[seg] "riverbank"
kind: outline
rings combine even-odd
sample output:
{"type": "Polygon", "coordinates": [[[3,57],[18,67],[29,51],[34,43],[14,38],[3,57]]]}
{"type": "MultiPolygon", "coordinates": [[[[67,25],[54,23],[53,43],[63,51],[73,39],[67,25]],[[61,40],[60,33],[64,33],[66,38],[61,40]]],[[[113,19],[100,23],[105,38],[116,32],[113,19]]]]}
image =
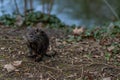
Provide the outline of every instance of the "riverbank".
{"type": "MultiPolygon", "coordinates": [[[[120,79],[120,33],[117,31],[117,33],[113,32],[116,35],[111,36],[107,34],[104,34],[107,32],[105,31],[101,31],[101,28],[95,28],[98,30],[90,30],[92,31],[86,30],[82,34],[75,36],[77,35],[73,35],[72,31],[75,29],[71,28],[62,29],[58,28],[44,28],[45,31],[48,35],[50,39],[50,46],[47,54],[56,52],[57,54],[54,58],[49,58],[45,57],[42,62],[37,63],[33,61],[33,60],[26,57],[28,50],[26,46],[22,37],[24,34],[26,30],[26,28],[19,28],[19,29],[11,27],[6,27],[2,25],[0,27],[0,65],[0,79],[3,80],[41,80],[64,80],[62,79],[71,80],[91,80],[98,79],[96,80],[107,79],[111,79],[115,80],[120,79]],[[9,72],[3,67],[7,64],[11,64],[15,61],[20,61],[22,62],[19,66],[12,70],[12,71],[9,72]],[[106,36],[100,36],[102,35],[106,35],[106,36]]],[[[114,25],[114,29],[113,27],[112,30],[118,30],[114,25]]]]}

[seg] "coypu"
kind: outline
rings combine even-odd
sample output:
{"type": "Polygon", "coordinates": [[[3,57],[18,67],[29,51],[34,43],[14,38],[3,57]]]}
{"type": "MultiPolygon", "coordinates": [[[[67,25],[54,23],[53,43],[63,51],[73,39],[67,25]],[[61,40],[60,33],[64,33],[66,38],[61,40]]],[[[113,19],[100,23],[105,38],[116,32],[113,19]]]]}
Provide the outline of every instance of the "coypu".
{"type": "Polygon", "coordinates": [[[37,62],[41,61],[44,56],[52,57],[54,55],[50,55],[46,54],[47,50],[49,46],[49,39],[46,33],[40,29],[38,28],[29,28],[29,29],[24,37],[25,40],[28,48],[29,48],[29,56],[28,57],[36,58],[35,59],[36,63],[37,62]]]}

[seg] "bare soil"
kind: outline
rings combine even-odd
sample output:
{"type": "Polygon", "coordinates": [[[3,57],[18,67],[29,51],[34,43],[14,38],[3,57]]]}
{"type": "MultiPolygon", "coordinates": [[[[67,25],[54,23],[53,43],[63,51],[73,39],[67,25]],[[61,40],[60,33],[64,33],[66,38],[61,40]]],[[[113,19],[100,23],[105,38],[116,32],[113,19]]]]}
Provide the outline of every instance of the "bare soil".
{"type": "Polygon", "coordinates": [[[0,27],[0,80],[104,80],[120,80],[120,47],[117,49],[113,49],[118,51],[115,54],[112,49],[108,49],[113,43],[120,44],[120,36],[116,38],[111,38],[102,40],[98,40],[90,39],[86,38],[76,42],[73,41],[69,42],[67,37],[71,34],[68,34],[62,30],[54,29],[45,29],[45,31],[48,35],[50,39],[50,45],[49,49],[47,53],[50,54],[55,52],[58,54],[54,57],[50,58],[44,57],[43,61],[39,62],[34,62],[34,60],[27,57],[28,52],[28,48],[25,44],[22,36],[25,34],[26,28],[22,29],[18,29],[1,26],[0,27]],[[4,65],[8,64],[13,62],[14,61],[22,61],[22,63],[15,71],[9,72],[5,69],[4,70],[4,65]],[[109,55],[111,56],[106,56],[109,55]]]}

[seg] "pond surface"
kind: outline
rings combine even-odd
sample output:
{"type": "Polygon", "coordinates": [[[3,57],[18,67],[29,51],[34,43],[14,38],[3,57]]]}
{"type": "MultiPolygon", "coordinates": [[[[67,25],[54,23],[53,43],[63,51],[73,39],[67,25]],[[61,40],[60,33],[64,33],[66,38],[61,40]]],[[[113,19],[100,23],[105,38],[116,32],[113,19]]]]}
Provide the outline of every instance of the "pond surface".
{"type": "MultiPolygon", "coordinates": [[[[91,26],[97,24],[97,25],[101,25],[107,22],[110,22],[117,19],[120,14],[120,11],[118,10],[120,7],[119,5],[120,1],[120,0],[54,0],[53,8],[52,9],[51,14],[54,14],[61,19],[61,21],[69,25],[73,25],[74,24],[79,26],[82,25],[87,25],[91,26]],[[104,2],[107,1],[108,5],[104,2]],[[116,15],[114,14],[115,12],[116,14],[116,15]],[[113,12],[112,10],[113,8],[113,12]]],[[[0,0],[4,2],[0,2],[0,15],[6,14],[7,13],[11,14],[16,11],[15,4],[14,5],[14,0],[0,0]]],[[[33,0],[33,4],[35,11],[42,11],[42,4],[41,0],[33,0]]],[[[23,0],[16,0],[19,7],[21,13],[23,13],[24,6],[23,5],[23,0]]]]}

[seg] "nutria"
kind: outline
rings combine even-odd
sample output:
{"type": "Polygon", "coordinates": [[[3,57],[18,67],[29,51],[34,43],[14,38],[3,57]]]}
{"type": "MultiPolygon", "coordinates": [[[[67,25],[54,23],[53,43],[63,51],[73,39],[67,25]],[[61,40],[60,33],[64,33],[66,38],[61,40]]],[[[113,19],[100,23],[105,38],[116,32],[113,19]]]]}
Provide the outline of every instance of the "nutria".
{"type": "Polygon", "coordinates": [[[42,30],[38,28],[29,28],[25,36],[24,37],[25,40],[28,48],[29,50],[29,57],[35,58],[36,63],[37,62],[41,61],[44,56],[49,56],[50,57],[54,55],[50,55],[46,54],[47,50],[49,46],[49,39],[46,33],[42,30]]]}

